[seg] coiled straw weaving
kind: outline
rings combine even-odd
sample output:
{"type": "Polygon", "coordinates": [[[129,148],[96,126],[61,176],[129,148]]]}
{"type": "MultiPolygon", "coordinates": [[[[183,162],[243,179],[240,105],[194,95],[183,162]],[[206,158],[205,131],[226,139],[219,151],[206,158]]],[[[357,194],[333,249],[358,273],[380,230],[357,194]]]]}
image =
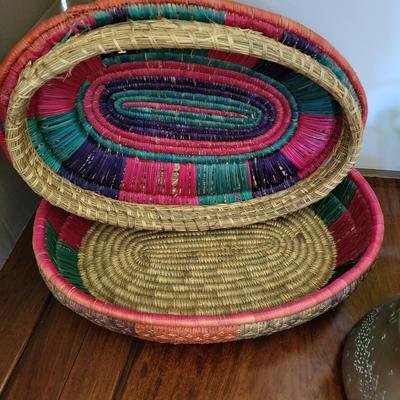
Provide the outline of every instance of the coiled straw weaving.
{"type": "Polygon", "coordinates": [[[383,234],[383,220],[377,200],[366,181],[354,170],[331,194],[311,207],[272,221],[243,228],[228,230],[192,233],[181,233],[137,231],[100,224],[83,219],[43,202],[36,217],[34,231],[34,248],[40,270],[48,286],[62,303],[95,323],[113,330],[151,340],[179,343],[200,343],[228,341],[265,335],[303,323],[339,303],[353,290],[371,264],[379,249],[383,234]]]}
{"type": "Polygon", "coordinates": [[[144,339],[175,343],[208,343],[229,341],[266,335],[304,323],[338,304],[356,287],[376,257],[383,237],[383,222],[379,204],[365,180],[352,169],[359,155],[367,111],[366,96],[356,75],[347,62],[328,42],[303,26],[278,15],[225,0],[134,0],[102,0],[73,8],[38,25],[20,41],[0,66],[0,143],[17,171],[33,190],[44,198],[35,217],[33,244],[40,271],[47,285],[61,303],[102,327],[144,339]]]}
{"type": "MultiPolygon", "coordinates": [[[[288,217],[248,227],[200,233],[157,233],[129,230],[108,225],[94,225],[83,240],[80,250],[78,268],[84,285],[94,296],[122,306],[134,308],[139,311],[178,314],[219,314],[253,310],[278,305],[302,296],[326,283],[332,274],[336,254],[333,240],[324,225],[309,211],[300,211],[288,217]]],[[[76,229],[75,223],[71,222],[70,229],[76,229]]]]}
{"type": "Polygon", "coordinates": [[[102,27],[59,43],[23,70],[9,102],[6,122],[7,144],[14,167],[34,190],[53,204],[87,218],[115,225],[157,230],[198,231],[243,226],[272,219],[296,210],[320,199],[343,179],[358,157],[363,126],[359,102],[352,92],[331,70],[300,51],[253,31],[202,22],[175,20],[129,21],[102,27]],[[136,49],[156,49],[130,53],[136,49]]]}

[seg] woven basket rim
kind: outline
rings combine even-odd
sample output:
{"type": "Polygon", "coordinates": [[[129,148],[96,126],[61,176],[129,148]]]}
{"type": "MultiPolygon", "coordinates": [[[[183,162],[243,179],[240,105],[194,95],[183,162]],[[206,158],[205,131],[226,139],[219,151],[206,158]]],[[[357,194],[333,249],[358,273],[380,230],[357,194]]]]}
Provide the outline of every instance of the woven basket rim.
{"type": "Polygon", "coordinates": [[[361,194],[367,201],[370,209],[365,211],[370,213],[372,218],[372,238],[365,252],[356,265],[325,287],[298,300],[283,305],[254,312],[244,312],[222,316],[184,316],[144,313],[105,303],[82,292],[73,286],[60,274],[47,253],[46,247],[45,228],[46,216],[49,209],[49,203],[42,201],[35,218],[34,226],[33,247],[40,271],[46,282],[52,285],[55,291],[61,293],[81,307],[101,314],[113,319],[120,319],[133,323],[142,323],[178,327],[212,327],[254,323],[279,319],[298,314],[303,311],[316,306],[332,298],[363,276],[376,258],[382,243],[384,231],[384,224],[382,212],[379,203],[373,190],[359,172],[354,170],[348,175],[356,184],[361,194]]]}
{"type": "MultiPolygon", "coordinates": [[[[362,136],[362,122],[358,105],[349,91],[331,71],[300,51],[263,37],[254,32],[208,24],[165,20],[161,22],[150,21],[139,23],[123,23],[112,26],[107,26],[71,39],[72,47],[88,58],[107,48],[107,52],[115,48],[121,50],[120,44],[116,44],[116,35],[118,31],[122,38],[133,29],[139,33],[137,40],[145,36],[146,45],[142,43],[138,48],[148,46],[163,47],[164,39],[155,39],[166,29],[171,29],[166,36],[166,46],[170,46],[168,37],[176,33],[185,38],[186,42],[181,42],[183,47],[191,47],[195,44],[208,49],[211,42],[215,48],[223,49],[225,45],[238,53],[241,46],[251,54],[279,62],[286,66],[295,66],[299,72],[315,81],[333,95],[342,107],[346,121],[343,132],[333,151],[321,165],[310,176],[301,180],[289,188],[270,195],[236,203],[202,206],[166,206],[162,205],[129,203],[111,199],[80,188],[53,172],[44,163],[33,148],[20,115],[33,89],[41,86],[42,80],[47,80],[66,69],[64,58],[56,70],[49,68],[38,78],[38,67],[49,60],[61,58],[61,52],[68,44],[61,44],[24,70],[10,101],[7,118],[7,140],[14,166],[31,187],[39,194],[44,196],[53,204],[84,217],[123,227],[137,227],[146,229],[191,231],[226,228],[236,226],[243,226],[273,218],[289,213],[313,203],[329,193],[347,174],[358,158],[362,136]],[[91,39],[103,41],[100,49],[96,45],[91,47],[91,39]],[[236,47],[232,46],[234,35],[238,35],[236,47]],[[104,42],[107,33],[113,34],[108,42],[104,42]],[[217,47],[216,40],[219,38],[221,42],[217,47]],[[260,40],[259,49],[254,48],[260,40]],[[203,34],[210,36],[204,40],[203,34]]],[[[125,44],[128,48],[133,46],[130,39],[126,39],[125,44]]],[[[84,58],[73,55],[78,64],[84,58]]],[[[179,43],[176,37],[173,42],[179,43]]]]}
{"type": "Polygon", "coordinates": [[[72,6],[62,13],[51,17],[39,23],[28,32],[22,38],[7,55],[0,65],[0,89],[6,77],[9,69],[18,59],[24,51],[30,48],[34,40],[38,39],[53,28],[66,24],[72,19],[78,17],[82,17],[83,14],[98,11],[104,11],[113,7],[121,7],[136,4],[140,5],[147,4],[152,4],[156,5],[162,3],[181,5],[190,5],[208,7],[217,10],[231,12],[255,18],[261,22],[283,29],[303,37],[319,47],[322,51],[330,56],[346,73],[349,79],[354,86],[362,104],[363,114],[363,121],[366,122],[368,109],[366,94],[357,74],[344,56],[326,39],[313,30],[298,22],[290,18],[277,13],[231,0],[218,0],[217,2],[210,0],[173,0],[166,2],[162,0],[95,0],[91,3],[72,6]]]}

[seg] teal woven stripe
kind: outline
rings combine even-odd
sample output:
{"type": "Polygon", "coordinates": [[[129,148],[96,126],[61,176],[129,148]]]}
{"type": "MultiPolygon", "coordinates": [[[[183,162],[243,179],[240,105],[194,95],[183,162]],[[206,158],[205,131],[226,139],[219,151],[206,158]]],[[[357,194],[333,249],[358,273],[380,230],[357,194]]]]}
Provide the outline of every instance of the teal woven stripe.
{"type": "Polygon", "coordinates": [[[53,154],[51,150],[47,144],[40,130],[38,122],[35,117],[29,117],[28,120],[28,130],[34,147],[39,155],[42,159],[53,171],[58,172],[61,167],[61,163],[53,154]]]}
{"type": "MultiPolygon", "coordinates": [[[[153,49],[134,50],[130,51],[127,53],[107,55],[102,59],[102,63],[106,66],[124,64],[122,63],[137,61],[170,60],[182,62],[187,62],[188,60],[200,60],[202,59],[213,60],[208,58],[209,50],[205,49],[153,49]]],[[[205,63],[200,63],[204,65],[206,65],[205,63]]],[[[195,62],[200,64],[198,61],[195,62]]]]}
{"type": "Polygon", "coordinates": [[[334,189],[332,193],[338,198],[343,205],[347,208],[349,207],[358,189],[357,186],[353,180],[349,178],[346,178],[334,189]]]}
{"type": "MultiPolygon", "coordinates": [[[[157,109],[149,107],[125,107],[123,104],[127,101],[133,100],[136,101],[135,96],[129,98],[128,95],[114,102],[114,107],[120,114],[131,118],[135,118],[143,120],[158,121],[162,123],[172,123],[180,125],[189,125],[207,127],[215,127],[233,129],[247,129],[256,127],[259,122],[261,115],[257,118],[242,118],[210,114],[198,112],[168,110],[164,109],[157,109]]],[[[147,101],[154,101],[157,99],[153,98],[148,98],[147,101]]],[[[210,109],[214,109],[212,102],[210,102],[210,109]]]]}
{"type": "MultiPolygon", "coordinates": [[[[210,8],[195,6],[176,5],[168,4],[161,4],[153,7],[157,7],[162,16],[172,19],[176,18],[184,20],[194,20],[202,22],[212,22],[222,24],[224,23],[226,13],[224,11],[220,11],[210,8]]],[[[131,7],[128,7],[128,12],[131,16],[131,7]]]]}
{"type": "Polygon", "coordinates": [[[134,107],[132,110],[121,106],[121,104],[115,104],[115,108],[120,114],[131,118],[135,118],[143,120],[157,121],[163,123],[173,123],[179,125],[191,125],[195,126],[220,128],[239,129],[254,128],[256,125],[255,121],[246,122],[246,119],[243,119],[226,116],[206,114],[202,113],[196,113],[184,111],[164,110],[155,109],[150,107],[134,107]]]}
{"type": "Polygon", "coordinates": [[[70,246],[61,240],[58,239],[56,249],[57,267],[62,276],[71,284],[80,290],[88,294],[90,293],[84,286],[78,267],[78,250],[70,246]]]}
{"type": "Polygon", "coordinates": [[[53,227],[49,222],[46,222],[45,229],[46,246],[47,252],[53,264],[56,265],[56,249],[58,238],[56,230],[53,227]]]}
{"type": "Polygon", "coordinates": [[[314,211],[324,222],[326,226],[330,226],[332,224],[338,219],[340,218],[342,214],[346,212],[352,201],[357,190],[357,186],[351,178],[346,178],[342,183],[335,188],[328,196],[316,203],[310,206],[314,211]]]}
{"type": "Polygon", "coordinates": [[[323,65],[327,67],[332,70],[332,71],[341,82],[347,87],[359,106],[360,106],[360,101],[356,92],[353,86],[345,73],[332,58],[323,53],[319,56],[318,60],[319,60],[322,65],[323,65]]]}
{"type": "Polygon", "coordinates": [[[197,57],[202,58],[208,58],[209,49],[170,49],[166,48],[158,49],[148,48],[150,49],[131,50],[126,53],[116,54],[113,53],[104,55],[101,62],[107,67],[111,65],[117,65],[128,62],[135,61],[169,60],[172,60],[171,56],[173,55],[175,61],[186,62],[184,61],[191,58],[193,59],[197,57]]]}
{"type": "MultiPolygon", "coordinates": [[[[68,159],[83,143],[86,139],[86,135],[82,133],[81,129],[77,122],[76,114],[74,111],[65,113],[54,116],[44,117],[37,118],[37,124],[32,124],[32,128],[34,129],[39,127],[44,141],[52,150],[55,157],[62,162],[68,159]]],[[[40,137],[37,133],[36,136],[40,137]]]]}
{"type": "Polygon", "coordinates": [[[289,90],[296,100],[300,112],[307,114],[311,114],[323,116],[333,116],[338,114],[339,110],[338,104],[330,94],[330,93],[305,76],[297,74],[296,76],[282,82],[289,90]]]}
{"type": "MultiPolygon", "coordinates": [[[[118,15],[124,15],[133,20],[142,20],[163,18],[187,20],[195,20],[203,22],[212,22],[222,24],[224,23],[225,16],[225,12],[203,7],[168,4],[160,4],[156,5],[150,4],[144,4],[142,5],[131,5],[121,8],[118,15]]],[[[119,22],[121,21],[112,10],[108,11],[95,11],[94,14],[95,22],[97,27],[119,22]]]]}
{"type": "Polygon", "coordinates": [[[248,177],[248,169],[246,163],[237,164],[235,163],[230,164],[222,164],[208,165],[204,164],[196,166],[196,177],[197,193],[200,204],[205,205],[220,203],[231,203],[240,200],[248,200],[253,198],[251,187],[248,177]]]}
{"type": "Polygon", "coordinates": [[[48,254],[52,262],[57,268],[60,274],[71,284],[84,292],[89,293],[83,284],[78,268],[78,250],[68,245],[59,239],[56,231],[50,223],[46,222],[45,230],[46,244],[48,254]]]}
{"type": "Polygon", "coordinates": [[[310,206],[314,211],[324,222],[326,226],[330,226],[332,224],[341,217],[341,215],[347,211],[358,189],[356,184],[350,178],[346,178],[342,183],[335,188],[328,196],[316,203],[310,206]]]}
{"type": "Polygon", "coordinates": [[[334,195],[331,194],[326,197],[320,201],[312,205],[311,206],[312,210],[323,220],[324,224],[328,227],[338,219],[347,209],[334,195]]]}

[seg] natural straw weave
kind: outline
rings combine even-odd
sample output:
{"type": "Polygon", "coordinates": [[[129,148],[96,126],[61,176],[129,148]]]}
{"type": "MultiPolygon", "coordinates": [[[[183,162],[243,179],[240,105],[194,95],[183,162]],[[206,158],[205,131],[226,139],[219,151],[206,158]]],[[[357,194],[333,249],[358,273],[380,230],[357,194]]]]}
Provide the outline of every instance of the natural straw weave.
{"type": "Polygon", "coordinates": [[[194,233],[156,233],[135,232],[98,224],[67,213],[43,201],[35,219],[33,244],[40,271],[52,292],[65,305],[86,318],[108,329],[150,340],[177,343],[205,343],[229,341],[266,335],[301,324],[328,310],[343,300],[353,291],[373,262],[380,248],[383,236],[383,217],[376,197],[364,179],[354,170],[330,195],[306,210],[257,226],[220,232],[194,233]],[[303,296],[298,290],[301,279],[298,274],[313,275],[307,268],[327,270],[331,241],[333,237],[336,256],[334,275],[323,288],[314,290],[306,283],[310,291],[303,296]],[[287,293],[291,298],[293,289],[302,298],[278,306],[262,307],[261,297],[279,303],[286,298],[274,299],[268,291],[276,284],[281,293],[292,276],[293,284],[287,284],[287,293]],[[213,285],[218,285],[214,299],[208,296],[200,298],[206,291],[213,292],[213,285]],[[310,258],[303,267],[300,253],[307,253],[310,258]],[[259,279],[260,292],[253,290],[253,283],[259,279]],[[135,304],[123,308],[116,303],[135,304]],[[138,289],[139,293],[128,291],[128,287],[138,289]],[[263,272],[262,261],[255,260],[258,255],[265,263],[263,272]],[[293,263],[292,268],[286,267],[290,259],[293,263]],[[246,303],[250,299],[254,309],[246,303]],[[186,260],[191,251],[191,261],[186,260]],[[92,269],[97,261],[96,272],[92,269]],[[244,286],[243,295],[238,294],[244,286]],[[286,226],[296,227],[293,231],[286,226]],[[210,246],[207,238],[212,238],[210,246]]]}
{"type": "Polygon", "coordinates": [[[107,302],[145,312],[184,315],[215,315],[257,310],[282,304],[297,299],[323,286],[332,275],[336,257],[336,250],[333,239],[320,219],[316,218],[311,210],[301,210],[289,216],[244,228],[205,232],[180,233],[137,231],[100,224],[93,225],[81,244],[78,266],[84,287],[94,296],[107,302]]]}
{"type": "Polygon", "coordinates": [[[329,193],[345,176],[357,159],[360,148],[363,125],[359,105],[349,91],[331,71],[303,53],[253,31],[197,22],[163,20],[159,21],[127,22],[103,27],[79,36],[72,37],[65,43],[56,45],[37,61],[25,68],[10,99],[6,124],[7,143],[14,166],[32,188],[53,204],[82,216],[102,222],[120,226],[159,230],[193,231],[245,226],[253,223],[265,221],[294,211],[318,200],[329,193]],[[211,49],[254,56],[286,66],[308,77],[332,94],[341,107],[344,117],[344,129],[331,154],[315,172],[287,189],[267,196],[236,203],[204,206],[173,206],[127,203],[105,197],[82,189],[56,174],[46,165],[33,148],[27,132],[26,114],[30,98],[46,82],[58,75],[66,72],[83,61],[100,54],[145,48],[180,48],[211,49]]]}

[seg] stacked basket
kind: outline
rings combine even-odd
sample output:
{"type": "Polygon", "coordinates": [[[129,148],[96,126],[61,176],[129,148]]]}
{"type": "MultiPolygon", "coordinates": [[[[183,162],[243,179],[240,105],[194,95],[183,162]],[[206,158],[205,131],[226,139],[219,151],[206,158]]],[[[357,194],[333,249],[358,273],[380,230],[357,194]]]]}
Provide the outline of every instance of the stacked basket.
{"type": "Polygon", "coordinates": [[[41,273],[52,292],[65,305],[101,326],[145,339],[178,343],[220,342],[265,335],[300,324],[328,310],[349,295],[371,265],[381,245],[384,224],[378,202],[365,180],[352,168],[358,157],[367,110],[364,91],[350,66],[326,41],[302,26],[280,16],[228,1],[180,0],[165,2],[154,0],[112,0],[76,7],[39,25],[18,44],[5,61],[0,72],[1,98],[0,118],[4,121],[6,150],[15,168],[34,191],[44,197],[35,221],[34,248],[41,273]]]}

